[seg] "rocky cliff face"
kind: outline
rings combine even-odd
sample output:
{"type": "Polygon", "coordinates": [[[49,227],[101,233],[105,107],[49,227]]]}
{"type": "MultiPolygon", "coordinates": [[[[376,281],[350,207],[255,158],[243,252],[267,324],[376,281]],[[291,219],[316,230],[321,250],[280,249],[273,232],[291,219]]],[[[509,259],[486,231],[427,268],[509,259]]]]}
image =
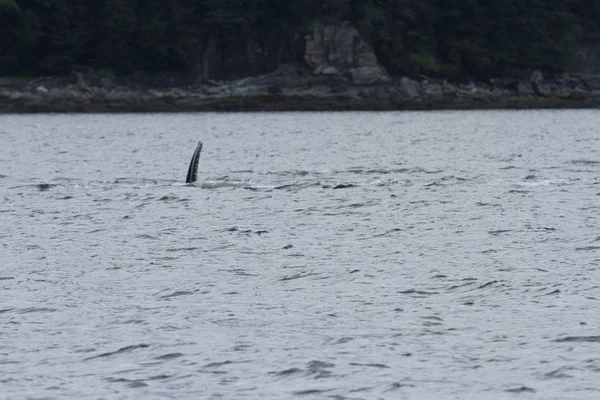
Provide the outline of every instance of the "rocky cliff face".
{"type": "Polygon", "coordinates": [[[200,62],[197,65],[197,73],[201,79],[233,79],[273,72],[281,65],[292,63],[312,69],[315,75],[342,76],[357,84],[368,84],[389,81],[390,78],[384,67],[380,65],[371,46],[350,22],[328,21],[314,23],[308,30],[298,33],[292,38],[288,38],[281,32],[272,32],[272,35],[261,37],[250,35],[236,44],[228,43],[217,37],[210,37],[204,44],[200,62]]]}
{"type": "Polygon", "coordinates": [[[313,25],[311,29],[305,34],[305,48],[304,59],[307,65],[313,69],[315,74],[330,75],[346,75],[356,84],[371,84],[390,80],[389,75],[379,63],[372,48],[359,33],[357,29],[349,22],[320,22],[313,25]]]}
{"type": "MultiPolygon", "coordinates": [[[[196,68],[196,74],[200,80],[231,80],[270,73],[276,70],[282,65],[293,64],[299,67],[310,68],[314,75],[342,77],[357,85],[366,85],[391,81],[391,77],[379,62],[370,43],[353,24],[347,21],[322,20],[290,37],[280,30],[274,30],[263,36],[253,33],[235,43],[227,41],[219,37],[209,37],[202,46],[203,50],[196,68]]],[[[600,47],[597,43],[600,38],[600,34],[580,40],[573,52],[569,65],[568,72],[574,75],[600,75],[600,47]]],[[[519,80],[526,80],[524,76],[519,76],[519,80]]],[[[525,75],[531,72],[521,71],[525,75]]]]}

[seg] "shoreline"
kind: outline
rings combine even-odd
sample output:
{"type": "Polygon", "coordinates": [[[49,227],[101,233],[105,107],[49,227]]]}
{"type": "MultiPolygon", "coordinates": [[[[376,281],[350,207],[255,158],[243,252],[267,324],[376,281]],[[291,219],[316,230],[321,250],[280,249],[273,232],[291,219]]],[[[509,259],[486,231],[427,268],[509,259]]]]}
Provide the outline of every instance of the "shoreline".
{"type": "Polygon", "coordinates": [[[24,85],[0,86],[0,114],[15,113],[133,113],[156,112],[207,112],[308,111],[374,111],[548,109],[589,109],[600,108],[600,77],[575,77],[567,75],[546,81],[538,71],[526,79],[497,79],[486,82],[451,83],[437,80],[416,81],[406,77],[393,77],[389,81],[357,86],[344,76],[317,76],[301,73],[288,67],[268,74],[231,81],[208,81],[175,85],[122,82],[112,78],[95,74],[84,75],[75,73],[65,77],[45,77],[36,79],[24,85]]]}
{"type": "Polygon", "coordinates": [[[287,98],[283,101],[276,98],[249,97],[242,98],[212,99],[199,101],[165,102],[161,99],[142,101],[135,99],[128,101],[103,101],[95,102],[63,101],[58,104],[54,101],[41,101],[37,98],[32,102],[13,101],[5,102],[0,98],[0,114],[87,113],[175,113],[202,112],[320,112],[369,111],[373,112],[394,111],[432,111],[455,110],[523,110],[546,109],[600,109],[600,101],[588,101],[549,99],[538,99],[522,101],[511,99],[506,99],[492,103],[482,103],[425,102],[412,104],[398,105],[375,102],[358,102],[353,99],[321,98],[315,100],[306,97],[294,98],[287,98]]]}

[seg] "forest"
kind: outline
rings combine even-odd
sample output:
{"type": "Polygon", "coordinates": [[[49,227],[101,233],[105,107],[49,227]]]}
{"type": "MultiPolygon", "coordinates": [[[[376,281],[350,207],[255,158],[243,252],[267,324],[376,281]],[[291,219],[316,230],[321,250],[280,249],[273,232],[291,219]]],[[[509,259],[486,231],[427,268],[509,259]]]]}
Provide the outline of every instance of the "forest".
{"type": "Polygon", "coordinates": [[[186,74],[198,73],[198,66],[207,62],[207,53],[217,54],[217,64],[213,78],[225,79],[269,72],[286,62],[303,63],[301,52],[303,34],[316,20],[351,21],[372,46],[379,60],[391,75],[446,77],[469,77],[484,79],[500,75],[510,69],[537,69],[558,74],[567,67],[570,52],[579,42],[596,40],[600,27],[600,0],[258,0],[0,0],[0,75],[9,76],[57,75],[88,69],[108,71],[116,75],[168,72],[186,74]],[[251,63],[245,55],[250,50],[259,55],[251,63]]]}

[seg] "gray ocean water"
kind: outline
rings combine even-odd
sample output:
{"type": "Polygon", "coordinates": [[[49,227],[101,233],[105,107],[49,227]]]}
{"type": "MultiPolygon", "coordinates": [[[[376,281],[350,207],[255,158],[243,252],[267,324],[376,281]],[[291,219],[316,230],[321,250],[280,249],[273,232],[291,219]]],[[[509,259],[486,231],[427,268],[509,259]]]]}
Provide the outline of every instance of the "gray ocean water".
{"type": "Polygon", "coordinates": [[[600,111],[564,111],[75,115],[0,115],[0,399],[599,399],[600,395],[600,111]],[[191,156],[198,139],[204,142],[198,185],[183,184],[191,156]]]}

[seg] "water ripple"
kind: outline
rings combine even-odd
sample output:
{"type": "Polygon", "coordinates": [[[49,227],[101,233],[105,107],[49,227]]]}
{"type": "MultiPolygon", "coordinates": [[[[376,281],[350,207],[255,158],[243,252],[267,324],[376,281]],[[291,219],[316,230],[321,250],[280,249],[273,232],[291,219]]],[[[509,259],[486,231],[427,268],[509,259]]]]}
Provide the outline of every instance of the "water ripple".
{"type": "Polygon", "coordinates": [[[322,398],[349,399],[537,397],[551,399],[598,397],[600,361],[593,353],[600,340],[595,325],[600,294],[599,278],[598,185],[598,111],[528,111],[357,113],[227,113],[83,115],[7,115],[0,117],[5,146],[0,146],[0,266],[0,354],[2,395],[7,398],[322,398]],[[197,139],[205,143],[197,184],[185,184],[187,165],[197,139]]]}

